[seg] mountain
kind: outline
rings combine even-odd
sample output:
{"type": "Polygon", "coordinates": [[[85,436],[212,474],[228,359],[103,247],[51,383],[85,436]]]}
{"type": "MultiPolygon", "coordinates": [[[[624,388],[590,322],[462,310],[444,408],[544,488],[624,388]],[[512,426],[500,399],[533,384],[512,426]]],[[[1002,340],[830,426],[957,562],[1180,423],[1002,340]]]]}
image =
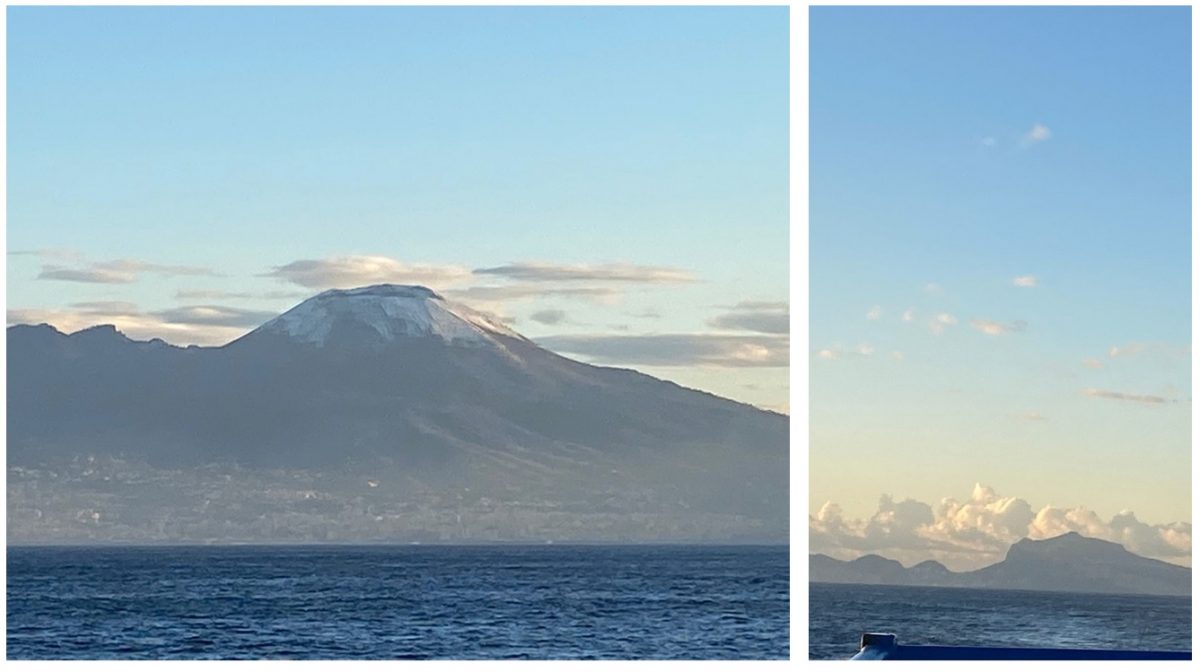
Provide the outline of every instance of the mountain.
{"type": "Polygon", "coordinates": [[[831,583],[850,583],[902,585],[910,583],[908,571],[897,561],[872,554],[862,556],[851,561],[841,561],[822,554],[810,555],[810,577],[822,577],[810,580],[831,583]]]}
{"type": "Polygon", "coordinates": [[[1023,539],[1011,546],[1004,561],[971,573],[974,584],[986,587],[1001,587],[1030,590],[1054,590],[1074,592],[1133,592],[1151,594],[1190,594],[1191,574],[1189,569],[1161,561],[1135,555],[1119,544],[1083,536],[1071,532],[1054,538],[1038,541],[1023,539]]]}
{"type": "Polygon", "coordinates": [[[1133,554],[1119,544],[1070,533],[1044,540],[1023,539],[1012,545],[1003,561],[971,572],[952,572],[936,561],[926,561],[909,568],[903,568],[898,562],[870,554],[852,561],[842,561],[820,554],[810,556],[810,582],[910,585],[1094,593],[1122,593],[1168,595],[1191,595],[1191,569],[1133,554]]]}
{"type": "Polygon", "coordinates": [[[159,340],[134,342],[108,324],[66,335],[47,325],[8,328],[9,535],[103,538],[103,532],[150,539],[172,534],[246,538],[348,535],[353,528],[372,539],[460,539],[787,540],[788,417],[627,370],[588,365],[552,353],[486,316],[420,286],[381,285],[322,292],[223,347],[176,347],[159,340]],[[303,499],[308,514],[297,532],[280,521],[297,509],[235,491],[232,485],[303,499]],[[171,481],[191,494],[177,506],[162,490],[171,481]],[[80,529],[73,506],[88,512],[80,529]]]}

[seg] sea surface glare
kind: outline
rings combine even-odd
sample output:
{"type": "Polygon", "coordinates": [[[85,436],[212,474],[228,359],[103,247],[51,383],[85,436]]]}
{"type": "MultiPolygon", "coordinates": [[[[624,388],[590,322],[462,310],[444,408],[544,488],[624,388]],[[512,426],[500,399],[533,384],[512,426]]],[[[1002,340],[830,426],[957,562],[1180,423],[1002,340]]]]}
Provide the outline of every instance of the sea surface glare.
{"type": "Polygon", "coordinates": [[[1191,597],[1112,595],[1025,591],[810,583],[809,659],[848,659],[856,653],[862,632],[884,632],[896,634],[898,644],[925,645],[1078,648],[1187,651],[1191,649],[1191,597]]]}
{"type": "Polygon", "coordinates": [[[788,551],[786,547],[546,546],[200,547],[9,547],[7,563],[7,656],[13,659],[259,659],[387,659],[598,658],[621,659],[779,659],[789,657],[788,551]]]}

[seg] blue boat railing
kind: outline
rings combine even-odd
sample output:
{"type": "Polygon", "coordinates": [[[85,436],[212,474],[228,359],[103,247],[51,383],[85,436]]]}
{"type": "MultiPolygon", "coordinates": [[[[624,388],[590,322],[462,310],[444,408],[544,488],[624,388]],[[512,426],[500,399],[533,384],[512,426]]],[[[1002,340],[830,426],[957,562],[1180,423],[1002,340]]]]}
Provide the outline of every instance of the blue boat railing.
{"type": "Polygon", "coordinates": [[[1191,651],[1153,651],[1086,649],[941,646],[897,644],[895,634],[875,633],[864,633],[861,639],[859,653],[852,657],[853,660],[1191,660],[1191,651]]]}

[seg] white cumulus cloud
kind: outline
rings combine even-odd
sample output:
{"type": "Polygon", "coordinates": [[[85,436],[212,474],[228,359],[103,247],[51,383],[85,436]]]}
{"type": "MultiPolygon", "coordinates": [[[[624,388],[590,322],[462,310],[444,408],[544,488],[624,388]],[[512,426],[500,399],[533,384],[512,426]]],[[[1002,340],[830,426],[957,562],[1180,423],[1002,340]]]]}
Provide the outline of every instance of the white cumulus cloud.
{"type": "Polygon", "coordinates": [[[959,571],[977,568],[1000,560],[1011,545],[1022,538],[1045,539],[1072,532],[1121,544],[1130,551],[1144,556],[1190,565],[1191,547],[1191,524],[1186,522],[1151,524],[1140,520],[1130,511],[1125,511],[1107,520],[1087,508],[1045,506],[1037,510],[1024,498],[1000,494],[986,485],[977,483],[966,500],[948,497],[933,505],[911,499],[898,500],[888,495],[881,496],[875,513],[867,519],[849,519],[837,503],[827,502],[809,517],[810,551],[846,558],[874,552],[910,564],[934,558],[959,571]]]}

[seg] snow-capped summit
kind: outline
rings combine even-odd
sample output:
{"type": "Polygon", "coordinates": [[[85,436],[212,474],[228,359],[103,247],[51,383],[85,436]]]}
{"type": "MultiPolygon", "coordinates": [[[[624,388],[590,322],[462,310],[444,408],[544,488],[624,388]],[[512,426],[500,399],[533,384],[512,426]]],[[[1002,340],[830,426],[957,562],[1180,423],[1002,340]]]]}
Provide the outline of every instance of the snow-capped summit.
{"type": "Polygon", "coordinates": [[[494,319],[464,306],[450,302],[426,286],[381,284],[361,288],[328,290],[306,300],[279,316],[267,322],[251,333],[283,335],[294,341],[323,346],[335,330],[350,329],[374,335],[386,342],[409,337],[436,337],[449,344],[464,345],[481,345],[493,341],[497,335],[515,338],[521,337],[494,319]]]}

